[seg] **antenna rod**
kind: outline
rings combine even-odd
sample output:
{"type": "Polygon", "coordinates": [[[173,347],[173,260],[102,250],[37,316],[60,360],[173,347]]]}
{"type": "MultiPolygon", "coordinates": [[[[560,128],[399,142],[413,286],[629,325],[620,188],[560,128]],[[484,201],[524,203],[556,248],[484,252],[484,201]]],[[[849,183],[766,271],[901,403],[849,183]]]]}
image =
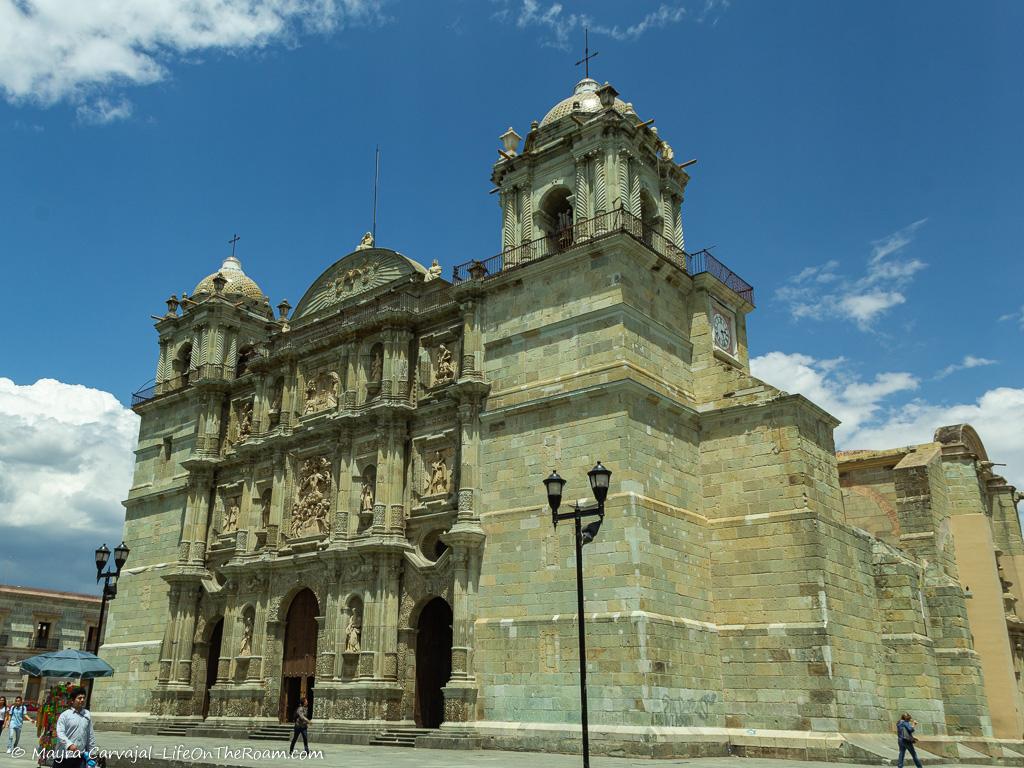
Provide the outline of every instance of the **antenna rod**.
{"type": "Polygon", "coordinates": [[[374,184],[373,205],[372,236],[375,243],[376,241],[377,204],[379,179],[380,153],[379,145],[377,145],[375,155],[375,173],[374,184]]]}

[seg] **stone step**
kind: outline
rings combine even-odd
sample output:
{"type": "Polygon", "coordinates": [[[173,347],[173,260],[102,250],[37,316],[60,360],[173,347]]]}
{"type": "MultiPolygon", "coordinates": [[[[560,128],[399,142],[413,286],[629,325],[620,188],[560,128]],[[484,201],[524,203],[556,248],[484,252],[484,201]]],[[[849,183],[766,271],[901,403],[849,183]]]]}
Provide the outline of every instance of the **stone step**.
{"type": "Polygon", "coordinates": [[[156,734],[160,736],[187,736],[190,730],[190,726],[162,726],[157,729],[156,734]]]}
{"type": "Polygon", "coordinates": [[[378,746],[415,747],[416,739],[419,736],[435,733],[435,729],[408,727],[410,728],[402,728],[384,729],[378,732],[370,742],[370,746],[378,746]]]}
{"type": "Polygon", "coordinates": [[[293,731],[293,726],[287,725],[281,725],[279,726],[264,726],[250,733],[248,738],[256,740],[290,741],[293,731]]]}

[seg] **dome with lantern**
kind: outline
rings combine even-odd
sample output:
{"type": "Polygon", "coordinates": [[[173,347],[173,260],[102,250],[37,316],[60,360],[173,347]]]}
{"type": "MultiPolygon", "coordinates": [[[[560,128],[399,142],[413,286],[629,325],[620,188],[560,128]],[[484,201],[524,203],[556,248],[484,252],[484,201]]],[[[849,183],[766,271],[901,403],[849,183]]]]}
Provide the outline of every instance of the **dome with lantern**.
{"type": "MultiPolygon", "coordinates": [[[[598,91],[601,87],[597,81],[591,78],[584,78],[577,83],[574,89],[573,94],[554,105],[540,122],[540,127],[544,127],[575,113],[597,113],[603,109],[598,91]]],[[[612,105],[613,109],[624,116],[631,115],[635,116],[632,106],[615,97],[612,105]]]]}
{"type": "Polygon", "coordinates": [[[225,281],[220,293],[227,297],[236,296],[269,306],[269,301],[256,282],[244,273],[239,259],[234,256],[230,256],[225,259],[218,271],[206,277],[197,284],[193,292],[193,299],[203,295],[217,295],[217,281],[219,275],[225,281]]]}

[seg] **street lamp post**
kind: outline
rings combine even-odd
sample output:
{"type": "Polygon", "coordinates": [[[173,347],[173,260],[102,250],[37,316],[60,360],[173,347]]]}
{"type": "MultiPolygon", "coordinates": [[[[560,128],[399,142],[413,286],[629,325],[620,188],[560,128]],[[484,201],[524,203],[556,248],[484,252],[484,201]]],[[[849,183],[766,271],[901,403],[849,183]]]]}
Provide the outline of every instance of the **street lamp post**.
{"type": "Polygon", "coordinates": [[[589,742],[586,673],[586,653],[582,555],[582,547],[595,539],[605,515],[604,505],[608,492],[611,472],[599,462],[587,473],[597,505],[581,507],[578,503],[574,503],[570,512],[559,512],[565,480],[554,471],[543,481],[546,487],[553,525],[557,527],[559,521],[570,519],[574,520],[577,590],[579,657],[580,661],[580,689],[583,767],[589,768],[589,742]],[[584,527],[580,521],[587,516],[598,518],[584,527]]]}
{"type": "MultiPolygon", "coordinates": [[[[116,598],[117,592],[117,580],[130,552],[129,548],[123,542],[114,549],[114,568],[105,571],[111,554],[105,543],[95,551],[95,559],[97,570],[97,582],[103,580],[104,584],[102,594],[101,609],[92,652],[97,655],[101,644],[107,605],[108,601],[116,598]]],[[[93,680],[90,679],[87,706],[91,706],[91,696],[93,688],[93,680]]]]}

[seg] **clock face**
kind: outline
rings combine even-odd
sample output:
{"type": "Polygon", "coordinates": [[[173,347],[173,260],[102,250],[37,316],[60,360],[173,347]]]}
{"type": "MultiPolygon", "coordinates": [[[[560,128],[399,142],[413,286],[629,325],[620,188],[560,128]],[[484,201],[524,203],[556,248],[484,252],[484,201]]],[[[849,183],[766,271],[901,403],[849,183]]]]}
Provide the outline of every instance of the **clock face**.
{"type": "Polygon", "coordinates": [[[730,320],[723,314],[715,312],[712,320],[714,342],[717,347],[723,350],[731,353],[732,349],[732,328],[730,320]]]}

